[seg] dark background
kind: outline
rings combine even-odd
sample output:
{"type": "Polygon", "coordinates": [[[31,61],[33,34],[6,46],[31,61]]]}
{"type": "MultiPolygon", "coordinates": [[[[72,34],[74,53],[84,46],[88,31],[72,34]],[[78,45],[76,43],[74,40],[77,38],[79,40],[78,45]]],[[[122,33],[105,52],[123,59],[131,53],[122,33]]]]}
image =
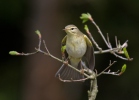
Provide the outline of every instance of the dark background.
{"type": "MultiPolygon", "coordinates": [[[[38,29],[42,32],[42,37],[46,42],[48,48],[52,54],[60,58],[61,58],[60,45],[61,40],[66,33],[62,30],[66,25],[71,24],[75,24],[81,31],[85,33],[83,28],[84,26],[79,18],[81,14],[89,12],[92,16],[101,29],[104,35],[109,34],[112,45],[115,46],[114,37],[117,36],[121,43],[126,42],[124,41],[129,40],[127,49],[130,55],[135,59],[131,62],[124,61],[110,54],[96,55],[96,68],[99,72],[105,68],[109,64],[109,60],[115,61],[114,60],[118,61],[111,69],[116,72],[125,62],[127,65],[127,69],[125,73],[121,76],[103,75],[98,78],[98,87],[99,91],[96,100],[139,100],[139,72],[138,74],[139,66],[139,47],[138,49],[139,44],[138,40],[139,36],[139,0],[73,0],[14,0],[10,1],[2,0],[0,2],[0,69],[0,100],[87,100],[87,91],[89,88],[89,82],[81,83],[64,83],[59,81],[54,75],[61,65],[61,63],[53,59],[48,57],[41,54],[38,54],[30,56],[11,56],[7,53],[12,50],[15,50],[19,52],[33,52],[34,48],[38,46],[38,38],[34,31],[38,29]]],[[[97,42],[103,49],[107,49],[106,45],[102,40],[95,27],[89,22],[87,22],[91,31],[93,36],[97,42]]]]}

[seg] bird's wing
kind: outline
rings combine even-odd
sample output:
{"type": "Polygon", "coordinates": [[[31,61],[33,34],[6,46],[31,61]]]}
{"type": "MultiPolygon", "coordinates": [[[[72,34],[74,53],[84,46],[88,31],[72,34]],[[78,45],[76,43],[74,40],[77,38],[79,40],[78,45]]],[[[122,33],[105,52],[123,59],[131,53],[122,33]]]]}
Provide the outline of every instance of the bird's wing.
{"type": "Polygon", "coordinates": [[[62,60],[66,60],[68,56],[67,52],[66,51],[66,45],[67,35],[62,39],[61,44],[61,50],[62,56],[62,60]]]}
{"type": "MultiPolygon", "coordinates": [[[[64,80],[72,80],[70,79],[76,80],[83,79],[84,78],[83,74],[81,74],[78,72],[69,67],[67,64],[63,64],[60,69],[59,69],[55,75],[57,77],[59,77],[63,79],[64,80]]],[[[62,40],[61,45],[62,59],[67,61],[68,61],[69,64],[71,64],[70,59],[69,61],[68,55],[66,51],[66,44],[67,36],[65,36],[62,40]],[[63,58],[64,55],[64,59],[63,58]]],[[[80,65],[81,67],[81,63],[80,62],[77,68],[79,71],[81,69],[80,65]]]]}
{"type": "Polygon", "coordinates": [[[94,69],[95,64],[95,60],[94,49],[92,43],[89,38],[85,35],[84,34],[84,38],[85,40],[87,45],[87,49],[85,54],[84,57],[87,63],[88,68],[92,70],[94,69]]]}

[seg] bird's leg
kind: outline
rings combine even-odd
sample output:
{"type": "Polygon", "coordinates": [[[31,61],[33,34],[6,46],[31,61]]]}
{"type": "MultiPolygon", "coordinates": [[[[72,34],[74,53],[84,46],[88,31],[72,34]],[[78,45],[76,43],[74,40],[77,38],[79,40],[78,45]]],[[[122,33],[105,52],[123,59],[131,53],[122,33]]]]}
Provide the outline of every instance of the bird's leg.
{"type": "Polygon", "coordinates": [[[69,62],[69,58],[65,59],[67,60],[63,60],[63,64],[67,65],[68,67],[69,62]]]}
{"type": "Polygon", "coordinates": [[[81,60],[80,63],[79,63],[81,67],[80,72],[82,74],[84,74],[84,69],[82,65],[81,60]]]}
{"type": "Polygon", "coordinates": [[[64,52],[60,52],[62,53],[62,60],[65,65],[68,65],[68,57],[66,60],[65,53],[64,52]]]}
{"type": "Polygon", "coordinates": [[[62,59],[64,63],[65,60],[65,53],[64,52],[60,52],[62,53],[62,59]]]}
{"type": "Polygon", "coordinates": [[[80,69],[80,73],[83,74],[84,74],[84,69],[80,69]]]}
{"type": "Polygon", "coordinates": [[[65,65],[68,65],[68,60],[67,60],[63,62],[65,65]]]}

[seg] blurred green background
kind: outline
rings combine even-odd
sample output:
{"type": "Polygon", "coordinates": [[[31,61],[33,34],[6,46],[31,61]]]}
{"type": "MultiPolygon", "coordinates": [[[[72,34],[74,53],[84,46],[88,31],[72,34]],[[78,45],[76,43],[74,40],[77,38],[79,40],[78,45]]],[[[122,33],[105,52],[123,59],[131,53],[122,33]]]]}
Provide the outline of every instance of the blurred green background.
{"type": "MultiPolygon", "coordinates": [[[[125,62],[127,65],[127,69],[125,73],[120,77],[108,75],[103,75],[98,78],[98,87],[99,91],[96,100],[139,100],[139,66],[138,68],[139,62],[139,47],[138,49],[139,44],[138,40],[139,36],[139,0],[73,0],[14,0],[10,1],[2,0],[0,2],[0,34],[1,32],[0,41],[0,47],[1,45],[0,54],[0,100],[87,100],[87,91],[89,88],[89,82],[81,83],[64,83],[59,81],[54,75],[61,65],[61,63],[49,57],[39,54],[34,55],[30,56],[10,56],[8,53],[9,51],[14,50],[21,52],[33,52],[34,48],[38,46],[38,38],[34,31],[38,29],[42,34],[43,39],[45,40],[49,50],[54,55],[61,58],[60,45],[61,40],[66,33],[62,30],[65,26],[69,24],[73,24],[77,26],[81,31],[85,33],[82,22],[79,18],[81,14],[89,12],[92,16],[95,21],[99,26],[105,36],[109,32],[110,39],[113,46],[115,46],[115,42],[114,37],[117,36],[119,40],[123,43],[127,40],[129,40],[127,49],[130,55],[135,59],[131,62],[124,61],[110,54],[96,55],[96,68],[99,72],[105,68],[109,64],[109,60],[115,61],[113,60],[119,61],[110,69],[113,71],[118,71],[125,62]]],[[[95,27],[89,22],[87,22],[90,30],[93,36],[97,42],[103,49],[108,49],[98,33],[95,27]]],[[[42,45],[42,49],[45,50],[43,46],[42,45]]]]}

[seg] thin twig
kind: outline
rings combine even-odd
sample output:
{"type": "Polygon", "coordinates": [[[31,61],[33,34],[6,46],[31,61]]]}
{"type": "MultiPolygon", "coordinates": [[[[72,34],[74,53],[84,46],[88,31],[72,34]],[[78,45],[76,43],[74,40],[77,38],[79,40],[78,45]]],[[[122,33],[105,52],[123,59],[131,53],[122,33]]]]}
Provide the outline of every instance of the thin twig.
{"type": "Polygon", "coordinates": [[[90,78],[85,78],[77,80],[73,80],[71,77],[71,80],[65,80],[61,79],[60,75],[57,76],[59,76],[59,80],[63,82],[84,82],[84,81],[89,79],[90,78]]]}
{"type": "Polygon", "coordinates": [[[41,37],[39,37],[39,40],[38,49],[42,48],[41,47],[41,37]]]}
{"type": "Polygon", "coordinates": [[[43,43],[46,50],[49,55],[50,53],[48,49],[44,40],[43,39],[43,43]]]}
{"type": "Polygon", "coordinates": [[[37,51],[30,53],[22,53],[24,52],[18,54],[21,55],[24,56],[22,55],[26,56],[33,55],[39,52],[37,51]]]}
{"type": "Polygon", "coordinates": [[[108,48],[112,49],[112,47],[109,39],[108,32],[107,34],[107,41],[109,42],[107,42],[109,46],[108,48]]]}
{"type": "Polygon", "coordinates": [[[112,54],[121,59],[129,61],[129,59],[123,57],[118,55],[114,52],[112,52],[112,54]]]}
{"type": "Polygon", "coordinates": [[[120,72],[119,71],[119,70],[116,72],[112,72],[108,71],[109,72],[104,72],[101,74],[106,74],[118,76],[121,74],[117,72],[120,72]]]}
{"type": "Polygon", "coordinates": [[[117,49],[118,48],[117,37],[116,35],[115,37],[115,41],[117,49]]]}
{"type": "Polygon", "coordinates": [[[116,61],[113,61],[112,64],[110,60],[110,63],[108,67],[106,68],[101,72],[97,75],[97,77],[101,75],[102,73],[103,75],[103,71],[104,72],[110,68],[115,62],[116,64],[116,61]]]}
{"type": "MultiPolygon", "coordinates": [[[[107,41],[105,38],[99,27],[95,22],[91,16],[90,16],[89,20],[90,18],[90,20],[94,25],[97,29],[99,34],[100,34],[105,43],[109,49],[107,50],[101,50],[101,51],[100,53],[100,48],[99,51],[95,51],[95,54],[102,53],[106,53],[109,52],[116,56],[117,57],[121,59],[130,61],[134,59],[132,58],[128,59],[130,58],[125,58],[121,56],[116,54],[115,52],[119,53],[117,54],[124,53],[120,51],[124,48],[122,47],[127,47],[127,43],[128,41],[125,42],[121,47],[120,42],[119,40],[118,42],[120,43],[117,44],[117,37],[115,37],[116,44],[117,50],[115,51],[113,47],[112,49],[112,46],[110,42],[108,34],[107,35],[107,41]],[[121,52],[118,52],[119,51],[121,52]]],[[[91,39],[92,37],[92,35],[88,35],[90,36],[91,39]]],[[[90,31],[89,34],[91,34],[90,31]]],[[[94,40],[94,39],[93,38],[93,40],[94,40]]],[[[95,44],[95,41],[94,42],[95,44]]],[[[96,42],[96,44],[97,44],[97,43],[96,42]]]]}
{"type": "Polygon", "coordinates": [[[109,45],[101,31],[98,25],[96,24],[94,20],[91,20],[91,21],[95,26],[100,34],[106,45],[109,47],[109,45]]]}
{"type": "Polygon", "coordinates": [[[86,31],[89,36],[96,47],[97,48],[98,48],[100,52],[102,52],[102,48],[100,48],[98,44],[97,44],[89,30],[86,31]]]}

